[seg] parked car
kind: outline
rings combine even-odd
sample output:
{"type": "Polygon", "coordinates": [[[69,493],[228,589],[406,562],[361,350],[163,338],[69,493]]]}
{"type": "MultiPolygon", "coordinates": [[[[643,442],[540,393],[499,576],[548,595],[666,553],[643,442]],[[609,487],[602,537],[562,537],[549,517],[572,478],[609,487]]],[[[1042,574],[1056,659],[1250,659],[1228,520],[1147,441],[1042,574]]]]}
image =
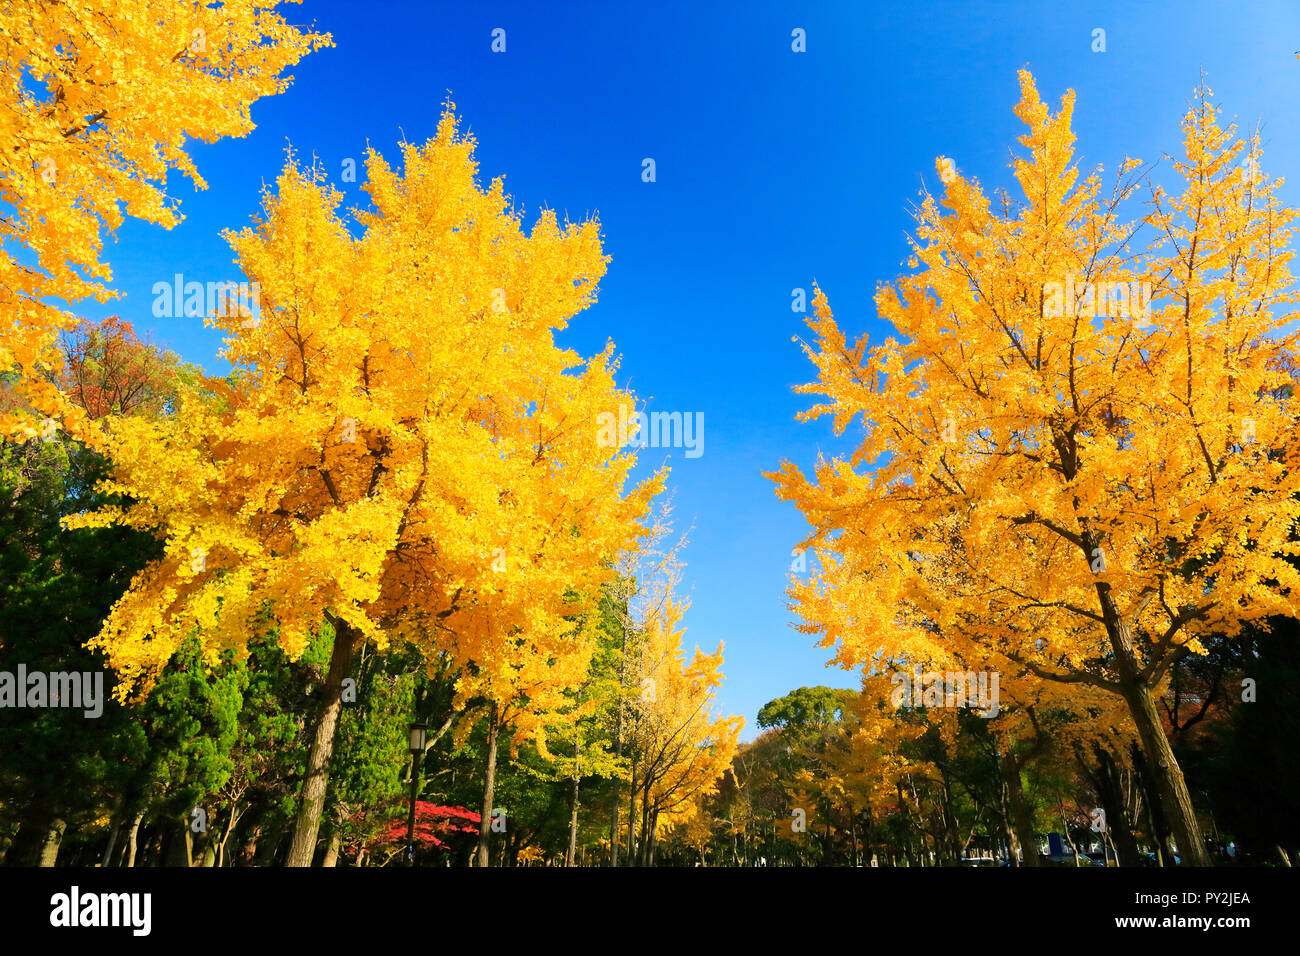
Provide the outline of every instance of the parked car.
{"type": "Polygon", "coordinates": [[[1067,866],[1072,867],[1076,865],[1076,855],[1078,860],[1078,865],[1083,866],[1091,865],[1091,861],[1082,854],[1078,854],[1067,849],[1063,852],[1052,854],[1039,854],[1040,865],[1053,866],[1067,866]]]}

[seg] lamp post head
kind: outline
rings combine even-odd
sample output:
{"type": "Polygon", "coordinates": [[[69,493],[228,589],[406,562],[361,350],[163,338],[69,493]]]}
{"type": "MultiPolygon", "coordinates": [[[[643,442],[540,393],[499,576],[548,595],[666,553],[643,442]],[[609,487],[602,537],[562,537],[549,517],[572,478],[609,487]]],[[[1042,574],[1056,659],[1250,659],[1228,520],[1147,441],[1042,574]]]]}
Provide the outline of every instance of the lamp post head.
{"type": "Polygon", "coordinates": [[[409,749],[412,754],[424,754],[427,742],[427,724],[420,722],[409,724],[409,749]]]}

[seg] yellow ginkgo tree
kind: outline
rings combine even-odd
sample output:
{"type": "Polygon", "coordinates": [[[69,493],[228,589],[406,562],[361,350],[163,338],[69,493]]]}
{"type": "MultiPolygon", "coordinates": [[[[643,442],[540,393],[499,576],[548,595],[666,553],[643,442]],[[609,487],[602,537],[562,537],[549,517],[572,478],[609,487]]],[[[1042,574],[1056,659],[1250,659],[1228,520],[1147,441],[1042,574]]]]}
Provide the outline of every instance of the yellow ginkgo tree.
{"type": "Polygon", "coordinates": [[[269,631],[292,658],[318,633],[332,634],[332,650],[289,859],[291,865],[311,864],[344,681],[359,643],[410,642],[435,661],[450,653],[461,675],[459,705],[483,697],[519,732],[528,730],[529,714],[553,711],[584,674],[586,648],[573,623],[611,574],[612,556],[633,545],[658,478],[626,491],[631,456],[597,441],[597,415],[632,398],[615,387],[610,349],[585,362],[554,344],[554,333],[592,302],[606,265],[596,220],[562,225],[546,210],[527,233],[498,180],[479,186],[472,138],[461,136],[450,105],[427,146],[404,145],[401,174],[372,151],[367,160],[370,208],[357,212],[357,235],[339,215],[339,193],[291,160],[254,227],[229,237],[245,273],[261,287],[261,321],[235,316],[214,319],[228,334],[225,354],[237,371],[217,402],[189,400],[163,421],[124,420],[113,423],[111,488],[130,504],[82,518],[88,524],[116,522],[154,530],[165,540],[165,555],[138,575],[95,639],[120,677],[122,695],[145,690],[185,637],[195,632],[211,662],[228,650],[243,655],[251,634],[269,631]]]}
{"type": "Polygon", "coordinates": [[[716,690],[722,680],[722,646],[713,654],[703,654],[697,647],[688,661],[682,646],[680,621],[687,605],[670,600],[655,607],[644,621],[633,675],[641,693],[631,709],[629,740],[631,771],[629,807],[629,857],[643,865],[653,865],[659,831],[675,822],[683,822],[695,812],[698,799],[713,793],[735,755],[744,718],[716,713],[716,690]],[[640,813],[640,851],[637,855],[636,808],[640,813]]]}
{"type": "Polygon", "coordinates": [[[810,355],[819,379],[801,391],[823,397],[803,418],[831,415],[838,433],[860,417],[864,435],[849,460],[820,461],[811,480],[788,462],[773,477],[779,497],[793,501],[808,519],[823,570],[791,589],[803,630],[818,636],[847,668],[906,660],[1008,669],[1051,682],[1094,685],[1124,699],[1151,765],[1184,862],[1209,862],[1186,785],[1160,721],[1154,698],[1173,659],[1203,650],[1199,638],[1300,611],[1300,579],[1292,562],[1300,480],[1291,371],[1295,293],[1289,268],[1293,211],[1280,205],[1276,181],[1261,173],[1257,137],[1242,141],[1220,124],[1207,90],[1200,90],[1182,124],[1183,154],[1152,172],[1127,159],[1110,189],[1097,172],[1082,178],[1073,162],[1072,93],[1053,116],[1024,72],[1017,114],[1029,128],[1011,168],[1022,197],[990,196],[948,160],[938,161],[944,197],[925,196],[918,210],[911,273],[876,294],[877,309],[899,332],[879,345],[849,344],[818,289],[810,355]],[[1124,221],[1119,211],[1140,197],[1147,203],[1135,221],[1124,221]]]}
{"type": "Polygon", "coordinates": [[[227,0],[219,5],[183,0],[11,0],[0,6],[0,248],[0,372],[12,376],[28,407],[0,417],[0,435],[34,435],[33,410],[84,438],[94,439],[78,407],[62,397],[53,383],[59,366],[58,332],[73,327],[76,317],[46,300],[52,298],[72,303],[90,296],[109,299],[110,268],[101,258],[104,231],[113,234],[127,215],[170,228],[180,220],[177,202],[164,193],[168,171],[180,171],[202,189],[205,185],[187,151],[188,141],[245,135],[253,129],[249,106],[257,99],[284,91],[289,79],[280,75],[311,50],[331,43],[329,36],[298,30],[275,12],[276,0],[227,0]]]}

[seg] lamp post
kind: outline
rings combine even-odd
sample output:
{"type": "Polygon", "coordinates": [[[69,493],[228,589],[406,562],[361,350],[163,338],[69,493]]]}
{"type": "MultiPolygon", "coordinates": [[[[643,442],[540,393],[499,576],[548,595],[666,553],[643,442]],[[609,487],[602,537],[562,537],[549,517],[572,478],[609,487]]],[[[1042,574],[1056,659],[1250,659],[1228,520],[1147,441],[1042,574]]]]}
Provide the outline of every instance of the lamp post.
{"type": "Polygon", "coordinates": [[[427,740],[427,725],[421,721],[409,724],[409,750],[412,756],[410,799],[408,822],[407,866],[414,866],[414,837],[416,802],[419,784],[419,771],[427,740]]]}

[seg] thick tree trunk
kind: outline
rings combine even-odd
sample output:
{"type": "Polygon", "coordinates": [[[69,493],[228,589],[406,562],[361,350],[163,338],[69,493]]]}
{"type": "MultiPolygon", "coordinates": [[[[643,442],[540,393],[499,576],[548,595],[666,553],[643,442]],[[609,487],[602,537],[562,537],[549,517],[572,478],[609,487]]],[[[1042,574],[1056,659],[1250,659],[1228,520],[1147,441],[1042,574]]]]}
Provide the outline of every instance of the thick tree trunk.
{"type": "Polygon", "coordinates": [[[485,784],[475,865],[479,867],[490,867],[489,846],[493,807],[495,779],[495,768],[497,755],[498,721],[498,709],[495,703],[491,707],[489,722],[488,747],[485,780],[485,784]]]}
{"type": "Polygon", "coordinates": [[[1212,862],[1202,838],[1186,782],[1161,723],[1150,689],[1144,686],[1131,686],[1126,688],[1125,697],[1135,723],[1157,787],[1162,805],[1178,845],[1177,852],[1182,862],[1195,866],[1211,866],[1212,862]]]}
{"type": "MultiPolygon", "coordinates": [[[[1180,859],[1192,866],[1210,866],[1211,860],[1202,838],[1184,776],[1178,764],[1157,712],[1151,688],[1142,677],[1132,646],[1131,635],[1107,583],[1099,581],[1096,586],[1104,622],[1111,645],[1115,653],[1115,664],[1121,692],[1137,728],[1142,748],[1149,761],[1163,807],[1178,844],[1180,859]]],[[[1086,552],[1091,555],[1094,542],[1088,538],[1086,552]]]]}
{"type": "Polygon", "coordinates": [[[1020,849],[1020,865],[1026,867],[1039,867],[1038,845],[1034,829],[1032,816],[1025,800],[1020,774],[1020,768],[1009,740],[999,761],[1006,786],[1007,802],[1011,818],[1010,822],[1020,849]]]}
{"type": "Polygon", "coordinates": [[[329,765],[342,704],[342,688],[351,664],[355,643],[355,631],[349,624],[335,620],[335,636],[327,677],[322,689],[323,707],[317,723],[300,797],[292,841],[286,865],[292,867],[310,867],[313,861],[327,789],[329,765]]]}
{"type": "MultiPolygon", "coordinates": [[[[1184,862],[1198,866],[1212,865],[1209,854],[1204,844],[1184,777],[1164,730],[1155,706],[1152,689],[1141,672],[1133,649],[1130,631],[1106,582],[1098,580],[1096,587],[1105,628],[1115,655],[1115,664],[1120,692],[1127,705],[1138,731],[1141,747],[1148,759],[1158,792],[1159,799],[1179,844],[1179,853],[1184,862]]],[[[1094,553],[1097,542],[1092,534],[1086,534],[1083,541],[1085,558],[1094,553]]]]}

